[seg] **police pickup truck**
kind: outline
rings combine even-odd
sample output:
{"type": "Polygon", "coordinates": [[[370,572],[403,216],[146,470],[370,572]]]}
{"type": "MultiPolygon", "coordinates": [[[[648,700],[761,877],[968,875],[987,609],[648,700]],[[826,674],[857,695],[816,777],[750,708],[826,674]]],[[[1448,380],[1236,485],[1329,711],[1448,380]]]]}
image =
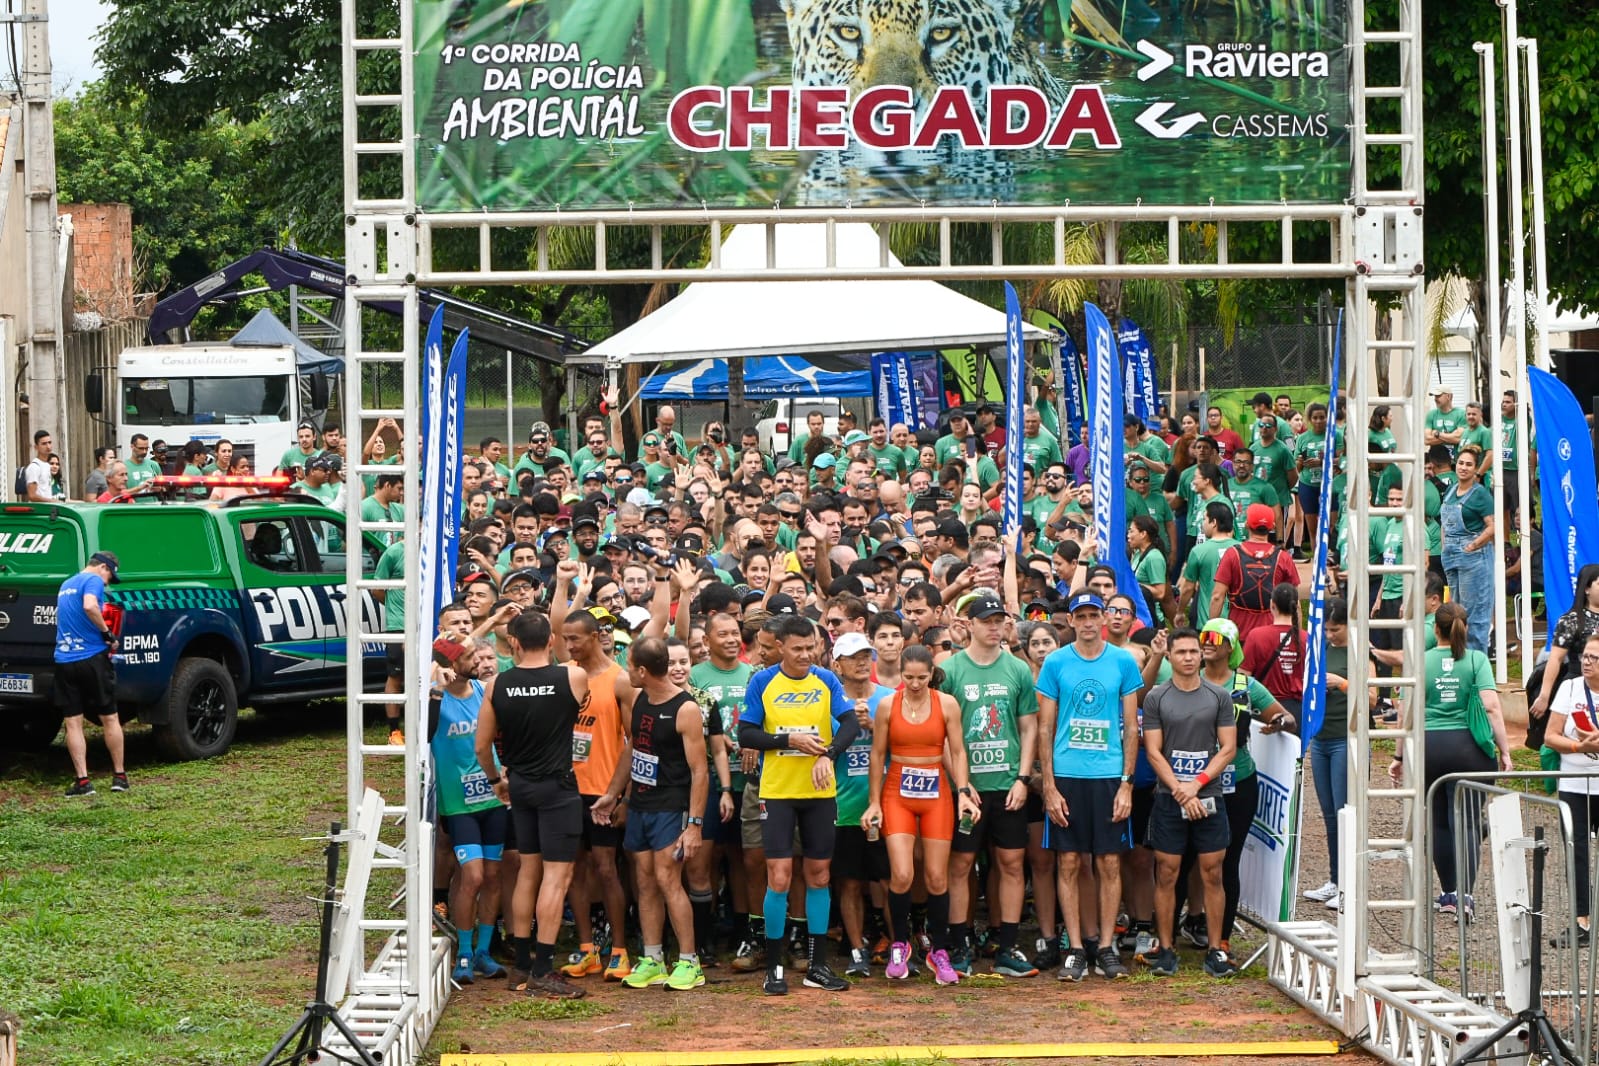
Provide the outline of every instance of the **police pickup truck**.
{"type": "MultiPolygon", "coordinates": [[[[161,478],[162,488],[134,502],[104,504],[7,504],[0,508],[0,748],[42,749],[54,740],[62,723],[52,692],[57,590],[95,551],[112,550],[120,559],[120,582],[108,588],[109,621],[120,622],[121,643],[116,668],[119,711],[124,722],[136,717],[152,725],[163,749],[177,759],[209,758],[225,753],[235,736],[238,706],[281,707],[346,693],[346,543],[344,516],[305,496],[246,494],[218,503],[192,501],[195,479],[161,478]]],[[[368,689],[382,687],[383,646],[373,643],[363,656],[368,689]]],[[[365,632],[381,631],[382,610],[368,593],[361,604],[365,632]]],[[[362,544],[364,572],[374,572],[383,544],[373,537],[362,544]]]]}

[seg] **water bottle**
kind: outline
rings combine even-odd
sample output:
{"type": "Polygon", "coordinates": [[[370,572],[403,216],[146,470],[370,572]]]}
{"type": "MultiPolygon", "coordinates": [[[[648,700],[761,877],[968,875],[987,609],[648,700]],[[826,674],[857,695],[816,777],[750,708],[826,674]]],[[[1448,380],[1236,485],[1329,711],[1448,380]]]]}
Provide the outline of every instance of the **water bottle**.
{"type": "Polygon", "coordinates": [[[866,826],[866,839],[870,842],[878,842],[880,838],[881,824],[881,818],[868,822],[866,826]]]}

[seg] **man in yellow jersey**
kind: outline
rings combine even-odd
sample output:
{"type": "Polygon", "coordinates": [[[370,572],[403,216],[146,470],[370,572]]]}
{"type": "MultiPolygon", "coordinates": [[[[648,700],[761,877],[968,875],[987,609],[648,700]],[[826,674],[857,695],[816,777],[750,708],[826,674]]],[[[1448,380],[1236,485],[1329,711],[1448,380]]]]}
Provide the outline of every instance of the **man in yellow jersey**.
{"type": "Polygon", "coordinates": [[[572,737],[572,762],[584,808],[582,835],[583,853],[575,869],[569,896],[579,939],[579,950],[561,972],[574,979],[602,972],[589,910],[596,893],[604,903],[610,927],[610,955],[603,968],[605,980],[620,981],[632,972],[626,947],[626,894],[616,862],[623,835],[622,816],[613,815],[609,824],[598,824],[593,815],[594,804],[607,794],[621,795],[627,779],[629,743],[621,712],[623,704],[630,706],[631,686],[627,676],[607,652],[602,632],[615,624],[612,615],[600,606],[567,614],[560,627],[571,661],[584,669],[590,677],[590,700],[581,712],[572,737]]]}
{"type": "Polygon", "coordinates": [[[739,736],[741,748],[762,752],[759,795],[768,880],[764,905],[767,940],[767,975],[762,986],[767,995],[787,995],[788,988],[782,963],[783,931],[786,926],[795,832],[798,827],[806,886],[805,911],[811,944],[804,985],[839,992],[850,987],[828,967],[825,956],[830,905],[830,868],[836,832],[837,808],[834,763],[857,736],[860,728],[840,680],[830,671],[814,666],[818,642],[813,623],[800,615],[782,615],[768,623],[782,650],[779,664],[754,673],[747,686],[739,736]]]}

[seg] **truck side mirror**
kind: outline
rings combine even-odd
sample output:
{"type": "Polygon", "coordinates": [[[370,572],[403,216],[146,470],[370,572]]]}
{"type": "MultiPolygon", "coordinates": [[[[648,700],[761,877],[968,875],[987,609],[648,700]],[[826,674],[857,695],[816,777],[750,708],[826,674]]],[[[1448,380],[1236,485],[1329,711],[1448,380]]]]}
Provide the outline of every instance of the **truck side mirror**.
{"type": "Polygon", "coordinates": [[[92,415],[102,414],[103,404],[104,379],[100,373],[91,373],[86,376],[85,383],[85,406],[88,413],[92,415]]]}
{"type": "Polygon", "coordinates": [[[325,373],[318,371],[309,375],[310,398],[311,408],[316,411],[322,411],[327,409],[329,402],[329,383],[325,373]]]}

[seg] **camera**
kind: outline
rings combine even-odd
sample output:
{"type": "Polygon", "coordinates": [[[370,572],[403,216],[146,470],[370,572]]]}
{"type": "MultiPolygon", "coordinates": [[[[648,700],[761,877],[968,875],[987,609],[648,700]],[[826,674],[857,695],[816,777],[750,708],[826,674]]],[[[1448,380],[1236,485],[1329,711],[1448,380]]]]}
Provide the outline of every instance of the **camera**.
{"type": "Polygon", "coordinates": [[[718,444],[722,443],[724,439],[723,431],[718,427],[713,427],[709,432],[709,436],[710,440],[718,444]]]}

